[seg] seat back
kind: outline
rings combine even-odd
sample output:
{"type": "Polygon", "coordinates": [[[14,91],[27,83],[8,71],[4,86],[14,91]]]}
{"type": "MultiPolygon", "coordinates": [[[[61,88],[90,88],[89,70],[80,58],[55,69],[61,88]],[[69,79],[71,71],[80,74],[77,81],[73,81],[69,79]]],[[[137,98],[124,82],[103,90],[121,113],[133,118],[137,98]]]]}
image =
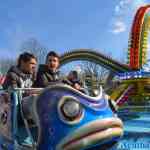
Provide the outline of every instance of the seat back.
{"type": "Polygon", "coordinates": [[[34,101],[36,100],[37,96],[35,96],[31,95],[33,96],[28,96],[22,99],[21,104],[23,115],[24,119],[29,120],[34,120],[32,121],[36,122],[34,108],[34,101]]]}

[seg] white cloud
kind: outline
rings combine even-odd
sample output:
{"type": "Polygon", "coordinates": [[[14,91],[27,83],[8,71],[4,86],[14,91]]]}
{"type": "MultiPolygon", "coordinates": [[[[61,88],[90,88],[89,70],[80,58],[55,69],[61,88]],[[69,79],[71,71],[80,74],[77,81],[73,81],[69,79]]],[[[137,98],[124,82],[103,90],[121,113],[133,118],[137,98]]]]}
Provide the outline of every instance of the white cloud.
{"type": "Polygon", "coordinates": [[[116,15],[117,14],[121,14],[127,11],[125,10],[128,9],[130,7],[133,9],[138,10],[136,9],[143,5],[149,4],[150,3],[146,1],[148,0],[120,0],[118,4],[116,5],[114,9],[116,15]]]}
{"type": "Polygon", "coordinates": [[[127,31],[126,30],[126,26],[124,22],[120,21],[116,21],[114,24],[114,30],[113,28],[112,33],[117,34],[123,32],[127,31]]]}
{"type": "Polygon", "coordinates": [[[120,0],[119,2],[115,7],[115,12],[116,14],[120,13],[125,12],[127,8],[132,7],[134,9],[136,9],[143,5],[148,4],[149,4],[148,0],[120,0]]]}
{"type": "Polygon", "coordinates": [[[115,11],[117,14],[120,10],[120,7],[118,6],[119,5],[115,6],[115,11]]]}
{"type": "Polygon", "coordinates": [[[127,6],[133,2],[133,0],[121,0],[115,7],[115,12],[116,14],[121,13],[126,10],[127,6]]]}
{"type": "Polygon", "coordinates": [[[133,5],[133,7],[137,8],[143,5],[146,5],[146,0],[134,0],[133,5]]]}
{"type": "Polygon", "coordinates": [[[126,27],[125,21],[121,21],[119,20],[123,20],[124,16],[126,15],[128,11],[127,10],[131,4],[134,0],[120,0],[118,4],[116,5],[114,10],[115,12],[114,17],[112,23],[113,26],[110,28],[112,28],[111,32],[114,34],[118,34],[122,32],[126,31],[127,25],[126,27]]]}
{"type": "Polygon", "coordinates": [[[127,26],[126,26],[125,22],[126,22],[124,19],[127,14],[128,16],[131,11],[133,12],[138,10],[136,9],[139,8],[141,6],[146,4],[146,0],[120,0],[116,6],[115,5],[114,12],[115,12],[114,17],[112,23],[113,27],[110,28],[114,28],[110,31],[115,34],[116,34],[126,31],[127,26]],[[120,21],[121,20],[123,21],[120,21]]]}

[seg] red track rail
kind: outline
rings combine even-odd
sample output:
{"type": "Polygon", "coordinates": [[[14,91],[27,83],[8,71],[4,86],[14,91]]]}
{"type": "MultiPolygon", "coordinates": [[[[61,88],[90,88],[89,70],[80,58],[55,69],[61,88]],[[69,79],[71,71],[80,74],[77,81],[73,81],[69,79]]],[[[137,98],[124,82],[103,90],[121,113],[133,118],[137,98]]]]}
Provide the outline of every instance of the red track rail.
{"type": "Polygon", "coordinates": [[[128,87],[123,93],[120,97],[116,102],[117,105],[120,106],[124,104],[127,100],[129,100],[130,95],[133,89],[133,86],[132,85],[128,87]]]}
{"type": "Polygon", "coordinates": [[[144,19],[144,17],[148,9],[150,9],[150,5],[148,5],[144,7],[140,7],[137,12],[135,16],[134,21],[132,26],[131,35],[131,39],[130,54],[130,68],[135,69],[140,69],[141,65],[139,60],[140,58],[140,43],[141,35],[142,27],[144,19]]]}
{"type": "Polygon", "coordinates": [[[0,84],[1,86],[4,82],[5,78],[5,76],[0,76],[0,84]]]}

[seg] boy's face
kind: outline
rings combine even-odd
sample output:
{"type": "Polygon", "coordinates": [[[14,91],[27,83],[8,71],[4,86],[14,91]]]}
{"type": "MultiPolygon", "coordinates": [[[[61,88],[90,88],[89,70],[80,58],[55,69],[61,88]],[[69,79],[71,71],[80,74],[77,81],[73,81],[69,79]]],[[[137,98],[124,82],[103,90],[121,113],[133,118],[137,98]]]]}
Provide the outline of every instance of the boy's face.
{"type": "Polygon", "coordinates": [[[49,56],[47,61],[48,69],[53,70],[51,71],[56,71],[58,69],[59,65],[59,58],[54,56],[49,56]]]}
{"type": "Polygon", "coordinates": [[[36,59],[32,58],[28,61],[27,62],[23,62],[22,60],[21,67],[24,71],[24,72],[33,74],[35,72],[37,63],[36,59]]]}

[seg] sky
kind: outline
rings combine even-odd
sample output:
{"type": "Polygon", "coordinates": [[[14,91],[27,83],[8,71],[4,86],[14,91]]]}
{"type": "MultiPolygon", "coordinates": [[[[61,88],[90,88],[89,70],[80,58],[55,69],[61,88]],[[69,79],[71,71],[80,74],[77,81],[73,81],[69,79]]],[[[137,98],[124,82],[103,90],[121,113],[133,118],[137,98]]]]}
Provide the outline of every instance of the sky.
{"type": "Polygon", "coordinates": [[[121,60],[126,57],[127,53],[129,35],[130,33],[131,27],[137,8],[145,4],[148,4],[148,0],[12,0],[1,1],[0,8],[0,57],[16,57],[23,42],[27,41],[28,39],[33,38],[37,39],[40,43],[42,45],[50,50],[54,50],[61,54],[72,49],[85,48],[90,48],[111,56],[117,60],[121,60]]]}

